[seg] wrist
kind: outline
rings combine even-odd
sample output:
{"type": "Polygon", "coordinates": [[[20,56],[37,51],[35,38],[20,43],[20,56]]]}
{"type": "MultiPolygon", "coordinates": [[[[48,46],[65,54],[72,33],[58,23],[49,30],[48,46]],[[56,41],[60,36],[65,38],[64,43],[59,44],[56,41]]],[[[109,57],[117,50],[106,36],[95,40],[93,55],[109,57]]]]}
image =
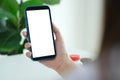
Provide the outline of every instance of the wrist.
{"type": "Polygon", "coordinates": [[[68,72],[72,70],[76,67],[76,64],[70,59],[66,59],[68,60],[64,60],[62,64],[55,70],[62,76],[68,72]]]}

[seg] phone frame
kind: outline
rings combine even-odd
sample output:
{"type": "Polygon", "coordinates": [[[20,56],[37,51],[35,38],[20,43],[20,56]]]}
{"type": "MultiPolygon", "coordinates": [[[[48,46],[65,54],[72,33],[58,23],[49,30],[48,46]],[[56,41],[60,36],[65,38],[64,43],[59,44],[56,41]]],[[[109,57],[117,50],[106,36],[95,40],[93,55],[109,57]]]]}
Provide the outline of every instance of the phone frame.
{"type": "Polygon", "coordinates": [[[30,6],[26,8],[25,9],[24,13],[25,15],[25,19],[27,32],[28,42],[32,43],[31,42],[31,40],[29,31],[29,27],[27,15],[27,11],[30,10],[39,10],[48,9],[49,11],[49,16],[51,27],[51,29],[52,33],[51,31],[53,42],[55,55],[44,56],[40,57],[33,58],[32,48],[32,44],[31,47],[29,49],[31,52],[32,53],[31,58],[33,61],[44,60],[50,60],[55,58],[57,54],[56,53],[56,46],[55,42],[54,33],[52,22],[51,13],[50,8],[48,6],[44,5],[45,6],[30,6]]]}

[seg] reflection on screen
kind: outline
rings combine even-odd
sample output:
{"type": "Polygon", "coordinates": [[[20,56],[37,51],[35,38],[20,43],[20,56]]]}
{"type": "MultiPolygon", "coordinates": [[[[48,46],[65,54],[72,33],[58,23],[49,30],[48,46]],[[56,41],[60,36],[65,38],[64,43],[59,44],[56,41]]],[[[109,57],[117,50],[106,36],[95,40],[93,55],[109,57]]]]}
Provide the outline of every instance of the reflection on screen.
{"type": "Polygon", "coordinates": [[[37,57],[41,57],[46,56],[53,55],[55,54],[54,50],[54,46],[51,31],[51,26],[49,16],[49,10],[45,9],[46,10],[28,10],[27,13],[28,24],[29,28],[29,32],[31,40],[31,44],[32,48],[33,58],[37,57]]]}

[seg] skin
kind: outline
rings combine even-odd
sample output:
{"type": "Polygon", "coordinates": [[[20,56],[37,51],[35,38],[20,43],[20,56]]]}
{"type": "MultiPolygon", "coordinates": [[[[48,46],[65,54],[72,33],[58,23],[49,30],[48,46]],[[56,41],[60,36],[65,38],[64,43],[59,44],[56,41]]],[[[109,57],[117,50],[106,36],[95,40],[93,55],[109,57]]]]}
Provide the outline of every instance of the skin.
{"type": "MultiPolygon", "coordinates": [[[[56,38],[55,42],[56,44],[57,55],[55,59],[46,61],[39,61],[39,62],[48,67],[51,68],[57,72],[62,76],[66,73],[75,68],[76,66],[76,64],[72,61],[68,55],[66,49],[65,51],[64,42],[60,32],[58,28],[53,24],[53,27],[56,38]]],[[[29,42],[25,44],[25,48],[28,49],[29,49],[31,45],[29,42]]],[[[28,57],[32,56],[31,55],[31,52],[27,52],[26,55],[28,57]]],[[[27,33],[25,32],[23,32],[23,34],[27,39],[27,33]]]]}

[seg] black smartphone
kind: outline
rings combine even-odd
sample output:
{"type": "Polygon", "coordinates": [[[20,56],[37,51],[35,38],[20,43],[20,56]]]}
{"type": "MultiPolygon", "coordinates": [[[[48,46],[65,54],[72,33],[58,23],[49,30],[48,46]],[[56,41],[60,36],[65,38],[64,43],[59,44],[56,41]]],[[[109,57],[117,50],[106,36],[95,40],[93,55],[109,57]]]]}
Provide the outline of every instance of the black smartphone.
{"type": "Polygon", "coordinates": [[[31,44],[30,50],[32,53],[32,57],[31,55],[32,60],[36,61],[41,60],[45,60],[54,59],[56,56],[56,47],[54,38],[54,34],[52,22],[50,8],[47,6],[30,6],[25,9],[25,14],[26,26],[27,30],[28,40],[31,44]]]}

